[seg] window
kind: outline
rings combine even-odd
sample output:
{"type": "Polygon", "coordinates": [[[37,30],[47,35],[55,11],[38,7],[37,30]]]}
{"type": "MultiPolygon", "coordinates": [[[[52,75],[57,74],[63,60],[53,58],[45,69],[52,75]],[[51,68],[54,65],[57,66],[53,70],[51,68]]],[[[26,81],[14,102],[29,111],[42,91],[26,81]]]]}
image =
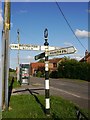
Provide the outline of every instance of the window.
{"type": "Polygon", "coordinates": [[[57,67],[57,63],[53,63],[53,67],[57,67]]]}

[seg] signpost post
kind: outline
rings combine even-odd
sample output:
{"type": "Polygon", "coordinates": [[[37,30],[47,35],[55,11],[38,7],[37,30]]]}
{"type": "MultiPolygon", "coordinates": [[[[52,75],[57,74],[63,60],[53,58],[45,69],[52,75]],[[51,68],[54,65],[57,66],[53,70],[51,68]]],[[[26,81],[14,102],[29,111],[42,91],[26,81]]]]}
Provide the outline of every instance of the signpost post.
{"type": "MultiPolygon", "coordinates": [[[[18,50],[18,54],[17,55],[18,61],[17,74],[17,81],[19,81],[19,70],[20,72],[19,65],[19,48],[18,50]]],[[[19,28],[17,31],[18,36],[17,34],[18,42],[18,46],[20,42],[20,40],[19,36],[20,38],[19,33],[19,28]]]]}
{"type": "Polygon", "coordinates": [[[35,56],[35,60],[37,60],[45,57],[45,103],[46,115],[50,115],[50,105],[49,90],[49,64],[48,57],[50,56],[54,56],[66,54],[71,54],[76,52],[76,48],[72,46],[67,47],[63,48],[55,47],[58,49],[49,50],[49,43],[47,42],[48,38],[48,31],[49,30],[45,29],[44,34],[45,43],[44,44],[45,48],[45,52],[42,53],[35,56]]]}
{"type": "Polygon", "coordinates": [[[53,47],[49,46],[48,39],[48,32],[47,27],[44,32],[44,37],[45,41],[44,46],[34,45],[28,44],[30,45],[22,44],[10,44],[9,48],[10,47],[13,51],[13,49],[16,50],[27,50],[40,51],[44,51],[44,52],[35,56],[35,60],[37,60],[45,57],[45,103],[46,115],[50,115],[50,102],[49,93],[50,95],[49,90],[49,66],[48,57],[50,56],[54,56],[67,54],[71,54],[76,52],[76,48],[72,46],[67,47],[63,48],[57,47],[53,47]]]}
{"type": "Polygon", "coordinates": [[[48,32],[47,27],[44,32],[44,36],[45,42],[44,44],[45,48],[45,52],[42,53],[36,56],[35,55],[35,60],[40,59],[45,57],[45,104],[46,114],[47,116],[50,115],[50,104],[49,91],[49,66],[48,57],[48,53],[47,55],[49,48],[49,43],[47,42],[48,40],[48,32]]]}
{"type": "Polygon", "coordinates": [[[47,27],[44,32],[44,37],[45,41],[44,46],[45,44],[45,105],[46,111],[46,115],[50,115],[50,104],[49,91],[49,68],[48,57],[48,53],[47,55],[49,43],[47,42],[48,38],[48,32],[47,27]]]}

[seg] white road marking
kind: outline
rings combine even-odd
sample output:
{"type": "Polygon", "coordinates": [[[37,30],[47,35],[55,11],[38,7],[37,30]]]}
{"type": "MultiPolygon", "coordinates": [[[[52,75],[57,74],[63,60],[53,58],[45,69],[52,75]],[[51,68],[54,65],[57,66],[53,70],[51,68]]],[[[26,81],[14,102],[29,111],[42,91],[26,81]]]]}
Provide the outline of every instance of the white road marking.
{"type": "Polygon", "coordinates": [[[80,98],[81,97],[77,95],[66,91],[64,90],[52,87],[49,88],[54,89],[58,91],[63,92],[70,95],[80,98]]]}

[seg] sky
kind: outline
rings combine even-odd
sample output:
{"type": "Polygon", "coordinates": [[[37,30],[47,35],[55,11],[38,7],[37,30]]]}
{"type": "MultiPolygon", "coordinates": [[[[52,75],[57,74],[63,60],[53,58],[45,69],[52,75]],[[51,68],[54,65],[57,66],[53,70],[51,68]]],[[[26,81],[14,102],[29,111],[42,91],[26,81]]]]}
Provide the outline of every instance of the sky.
{"type": "MultiPolygon", "coordinates": [[[[12,2],[11,5],[11,21],[10,40],[10,44],[13,43],[17,43],[17,29],[19,29],[20,33],[20,43],[23,44],[42,45],[43,45],[45,41],[44,38],[44,31],[46,27],[48,30],[48,41],[50,46],[62,47],[73,46],[77,49],[77,53],[71,55],[65,55],[72,58],[80,59],[84,56],[86,48],[87,50],[88,48],[88,40],[90,33],[90,31],[88,31],[88,16],[90,13],[90,11],[88,7],[88,2],[58,2],[59,5],[64,14],[64,15],[67,20],[69,24],[72,28],[74,32],[74,35],[72,32],[66,22],[55,2],[12,2]],[[77,36],[80,41],[83,45],[83,47],[76,38],[75,35],[77,36]]],[[[42,52],[40,51],[20,51],[20,63],[26,63],[37,62],[34,60],[34,56],[39,54],[42,52]]],[[[17,51],[15,50],[10,50],[10,67],[15,69],[17,65],[17,51]]],[[[4,3],[0,4],[0,32],[1,30],[2,32],[3,12],[3,4],[4,3]]],[[[66,56],[64,55],[60,55],[62,56],[53,56],[56,57],[61,57],[66,56]]],[[[1,32],[0,33],[0,40],[1,38],[1,32]]],[[[0,41],[0,46],[1,44],[1,39],[0,41]]],[[[1,57],[0,60],[1,62],[1,57]]]]}

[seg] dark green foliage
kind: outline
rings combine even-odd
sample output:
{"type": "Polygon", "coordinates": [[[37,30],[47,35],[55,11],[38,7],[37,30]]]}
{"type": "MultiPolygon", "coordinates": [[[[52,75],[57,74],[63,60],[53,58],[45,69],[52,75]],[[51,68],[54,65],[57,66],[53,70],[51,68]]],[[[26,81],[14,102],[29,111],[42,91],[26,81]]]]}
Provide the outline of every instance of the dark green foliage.
{"type": "MultiPolygon", "coordinates": [[[[13,88],[20,87],[20,83],[16,81],[18,80],[14,77],[14,79],[13,88]]],[[[10,87],[13,77],[9,77],[9,80],[8,83],[10,87]]]]}
{"type": "Polygon", "coordinates": [[[44,63],[46,61],[44,59],[40,59],[38,62],[44,63]]]}
{"type": "Polygon", "coordinates": [[[38,71],[36,75],[37,77],[41,77],[42,75],[41,71],[38,71]]]}
{"type": "Polygon", "coordinates": [[[14,72],[17,71],[11,68],[9,68],[9,72],[14,72]]]}
{"type": "Polygon", "coordinates": [[[51,73],[50,77],[53,77],[54,79],[57,75],[58,78],[66,78],[75,79],[79,79],[89,81],[90,79],[90,64],[85,62],[78,62],[78,61],[74,59],[70,59],[66,58],[68,59],[64,58],[66,59],[60,63],[59,64],[58,69],[58,73],[55,74],[55,77],[54,78],[53,72],[51,73]]]}
{"type": "Polygon", "coordinates": [[[50,74],[50,78],[58,78],[58,71],[52,71],[50,74]]]}
{"type": "Polygon", "coordinates": [[[36,73],[36,76],[39,77],[44,77],[45,71],[45,67],[39,67],[36,73]]]}

